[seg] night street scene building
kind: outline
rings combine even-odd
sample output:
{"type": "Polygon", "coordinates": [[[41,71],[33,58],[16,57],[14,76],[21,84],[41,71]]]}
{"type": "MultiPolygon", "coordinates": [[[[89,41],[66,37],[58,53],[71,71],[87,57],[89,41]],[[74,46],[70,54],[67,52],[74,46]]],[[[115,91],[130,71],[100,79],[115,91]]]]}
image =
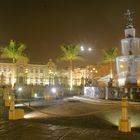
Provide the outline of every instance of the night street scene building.
{"type": "MultiPolygon", "coordinates": [[[[48,85],[65,84],[69,84],[69,68],[64,69],[62,70],[57,68],[57,66],[50,58],[47,64],[31,64],[20,60],[15,63],[5,62],[7,63],[1,62],[0,65],[0,77],[1,85],[12,85],[12,86],[16,83],[30,85],[44,85],[42,86],[48,85]]],[[[99,79],[101,76],[105,76],[107,73],[109,69],[109,66],[107,65],[99,65],[95,64],[97,65],[89,65],[87,66],[82,68],[78,67],[73,69],[73,85],[75,85],[80,86],[81,84],[85,85],[86,81],[86,79],[91,81],[95,79],[99,79]]],[[[0,61],[4,61],[6,60],[2,60],[0,61]]]]}

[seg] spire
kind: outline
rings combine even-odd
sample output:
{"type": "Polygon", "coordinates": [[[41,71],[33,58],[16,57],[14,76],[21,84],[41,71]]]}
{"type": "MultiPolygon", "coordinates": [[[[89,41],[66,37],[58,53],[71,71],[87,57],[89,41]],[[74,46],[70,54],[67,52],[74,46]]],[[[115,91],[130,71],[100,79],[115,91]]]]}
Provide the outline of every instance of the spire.
{"type": "Polygon", "coordinates": [[[133,28],[133,22],[132,24],[133,20],[133,17],[131,16],[135,13],[134,12],[130,12],[129,8],[125,14],[124,14],[127,20],[126,28],[133,28]]]}

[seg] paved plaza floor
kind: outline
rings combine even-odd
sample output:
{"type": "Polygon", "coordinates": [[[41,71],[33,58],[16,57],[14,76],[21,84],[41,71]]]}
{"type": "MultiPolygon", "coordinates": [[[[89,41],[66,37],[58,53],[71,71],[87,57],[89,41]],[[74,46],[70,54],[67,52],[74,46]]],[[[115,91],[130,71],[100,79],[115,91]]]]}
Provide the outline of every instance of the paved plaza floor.
{"type": "MultiPolygon", "coordinates": [[[[61,100],[46,101],[42,100],[38,102],[31,103],[32,107],[28,107],[28,104],[26,103],[27,106],[20,106],[20,108],[24,108],[26,113],[25,115],[25,119],[13,121],[9,121],[6,116],[6,113],[2,115],[0,123],[0,140],[87,140],[85,139],[92,140],[140,140],[140,107],[139,103],[135,103],[129,102],[129,117],[131,118],[132,128],[132,132],[128,133],[123,133],[118,131],[118,123],[121,113],[121,109],[120,102],[104,101],[98,100],[94,101],[90,100],[83,101],[83,98],[76,98],[77,99],[68,98],[61,100]]],[[[5,111],[6,112],[6,108],[5,111]]]]}

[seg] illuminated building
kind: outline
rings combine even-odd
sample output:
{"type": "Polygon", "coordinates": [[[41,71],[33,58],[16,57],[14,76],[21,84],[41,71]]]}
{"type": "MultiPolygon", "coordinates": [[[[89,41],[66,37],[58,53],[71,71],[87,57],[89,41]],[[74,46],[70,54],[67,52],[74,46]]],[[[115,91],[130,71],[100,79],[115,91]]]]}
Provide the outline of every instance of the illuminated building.
{"type": "MultiPolygon", "coordinates": [[[[0,65],[0,81],[1,85],[12,85],[12,87],[15,83],[17,84],[36,85],[51,85],[62,84],[67,86],[69,82],[69,69],[58,69],[55,63],[50,59],[49,60],[47,64],[33,64],[21,61],[18,61],[17,63],[1,62],[0,65]]],[[[107,74],[109,70],[109,67],[106,65],[88,65],[90,66],[82,67],[84,68],[78,67],[73,69],[73,85],[78,85],[76,86],[85,85],[87,79],[91,80],[93,83],[93,80],[101,76],[103,76],[107,74]]]]}
{"type": "Polygon", "coordinates": [[[50,59],[47,65],[39,64],[29,64],[25,62],[18,61],[17,63],[0,63],[0,80],[2,85],[6,84],[7,85],[11,85],[13,86],[16,82],[16,84],[39,85],[54,84],[51,82],[53,82],[52,78],[53,78],[56,68],[55,64],[53,63],[51,59],[50,59]]]}

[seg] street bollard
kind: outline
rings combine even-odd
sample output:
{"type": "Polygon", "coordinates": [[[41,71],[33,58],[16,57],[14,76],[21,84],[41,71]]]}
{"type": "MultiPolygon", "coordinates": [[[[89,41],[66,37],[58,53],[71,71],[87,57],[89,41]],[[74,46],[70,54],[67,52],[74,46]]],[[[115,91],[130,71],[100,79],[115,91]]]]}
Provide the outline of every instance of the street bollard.
{"type": "Polygon", "coordinates": [[[131,122],[128,116],[128,109],[127,111],[128,104],[127,97],[123,97],[122,99],[122,103],[121,107],[122,105],[122,110],[121,119],[119,121],[119,129],[118,127],[119,131],[124,132],[131,132],[131,122]]]}
{"type": "Polygon", "coordinates": [[[3,91],[4,96],[3,94],[3,96],[4,102],[6,107],[9,107],[9,89],[8,88],[4,88],[3,91]]]}
{"type": "Polygon", "coordinates": [[[22,109],[15,109],[15,98],[14,94],[11,94],[10,99],[10,105],[9,116],[9,120],[15,120],[24,118],[24,110],[22,109]]]}

